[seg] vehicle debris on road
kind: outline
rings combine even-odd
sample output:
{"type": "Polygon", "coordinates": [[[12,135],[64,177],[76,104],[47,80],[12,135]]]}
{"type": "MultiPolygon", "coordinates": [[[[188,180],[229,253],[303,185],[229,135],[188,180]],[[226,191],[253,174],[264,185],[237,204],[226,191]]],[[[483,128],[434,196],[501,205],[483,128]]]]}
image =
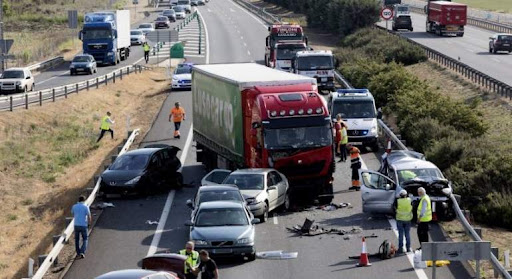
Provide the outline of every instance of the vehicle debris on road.
{"type": "Polygon", "coordinates": [[[298,252],[284,252],[281,250],[277,250],[279,251],[272,251],[258,252],[256,253],[256,257],[260,259],[293,259],[297,258],[298,254],[298,252]]]}
{"type": "Polygon", "coordinates": [[[113,207],[111,208],[115,207],[113,203],[110,203],[104,202],[99,204],[93,205],[92,204],[91,209],[103,209],[109,207],[113,207]]]}
{"type": "Polygon", "coordinates": [[[158,221],[154,221],[148,220],[147,219],[146,224],[151,225],[157,225],[160,223],[158,221]]]}
{"type": "Polygon", "coordinates": [[[330,228],[326,228],[320,227],[316,225],[313,226],[314,220],[310,220],[306,218],[303,226],[297,225],[291,228],[287,228],[288,231],[297,233],[298,235],[305,236],[314,236],[324,234],[336,234],[340,235],[359,234],[363,232],[361,228],[354,227],[350,230],[330,228]]]}

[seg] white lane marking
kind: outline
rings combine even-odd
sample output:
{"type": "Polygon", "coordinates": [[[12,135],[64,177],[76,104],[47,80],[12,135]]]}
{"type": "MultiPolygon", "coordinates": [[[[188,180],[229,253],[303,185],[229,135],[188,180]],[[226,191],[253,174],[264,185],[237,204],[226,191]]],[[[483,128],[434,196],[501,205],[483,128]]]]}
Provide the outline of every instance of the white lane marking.
{"type": "Polygon", "coordinates": [[[230,11],[234,13],[237,12],[231,8],[230,7],[230,11]]]}
{"type": "MultiPolygon", "coordinates": [[[[158,225],[153,237],[147,256],[155,254],[157,250],[167,220],[170,212],[175,195],[175,190],[171,190],[168,196],[161,215],[159,221],[158,225]]],[[[182,165],[178,171],[181,172],[186,160],[186,156],[190,147],[192,142],[192,138],[193,124],[191,124],[184,147],[181,154],[180,159],[182,165]]]]}
{"type": "Polygon", "coordinates": [[[493,57],[491,59],[496,62],[500,63],[502,62],[498,59],[493,57]]]}
{"type": "Polygon", "coordinates": [[[211,9],[207,8],[207,11],[211,13],[213,11],[211,9]]]}
{"type": "Polygon", "coordinates": [[[240,33],[240,30],[237,29],[237,32],[240,33]]]}
{"type": "Polygon", "coordinates": [[[250,57],[251,55],[251,54],[249,50],[247,52],[250,57]]]}
{"type": "Polygon", "coordinates": [[[465,48],[466,50],[473,53],[473,52],[477,52],[475,51],[474,50],[469,48],[465,48]]]}
{"type": "MultiPolygon", "coordinates": [[[[419,279],[428,279],[427,275],[423,269],[418,269],[414,268],[414,262],[413,258],[414,254],[412,253],[407,253],[407,258],[414,270],[418,278],[419,279]]],[[[397,222],[393,219],[388,219],[389,222],[397,239],[398,239],[398,233],[396,223],[397,222]]],[[[366,170],[367,170],[367,166],[361,156],[361,169],[366,170]]]]}
{"type": "Polygon", "coordinates": [[[56,74],[58,75],[54,76],[42,81],[36,81],[37,84],[41,84],[54,79],[65,75],[69,74],[69,70],[56,74]]]}
{"type": "Polygon", "coordinates": [[[244,40],[244,37],[242,36],[240,36],[241,40],[244,40]]]}
{"type": "Polygon", "coordinates": [[[247,44],[245,42],[243,43],[246,48],[247,46],[247,44]]]}
{"type": "Polygon", "coordinates": [[[201,22],[205,23],[203,25],[205,34],[206,44],[206,64],[209,64],[210,62],[209,56],[210,52],[210,46],[209,35],[207,27],[207,25],[204,20],[204,19],[199,11],[198,9],[197,12],[200,18],[201,18],[201,22]]]}
{"type": "Polygon", "coordinates": [[[250,16],[262,25],[265,29],[266,31],[268,27],[267,24],[266,24],[254,15],[236,3],[232,1],[230,1],[232,4],[236,6],[241,10],[250,16]]]}
{"type": "Polygon", "coordinates": [[[273,216],[273,223],[276,225],[278,225],[278,220],[277,215],[278,217],[277,213],[274,213],[273,216]]]}

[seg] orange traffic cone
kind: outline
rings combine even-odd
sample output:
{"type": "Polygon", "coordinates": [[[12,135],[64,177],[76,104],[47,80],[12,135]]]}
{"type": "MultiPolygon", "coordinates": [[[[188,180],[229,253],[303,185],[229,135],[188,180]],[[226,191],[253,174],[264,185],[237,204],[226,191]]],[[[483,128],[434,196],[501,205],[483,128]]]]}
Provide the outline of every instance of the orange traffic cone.
{"type": "Polygon", "coordinates": [[[366,237],[362,237],[362,251],[360,256],[360,260],[358,264],[355,266],[360,267],[372,266],[371,265],[371,263],[369,261],[369,259],[366,245],[365,238],[366,237]]]}

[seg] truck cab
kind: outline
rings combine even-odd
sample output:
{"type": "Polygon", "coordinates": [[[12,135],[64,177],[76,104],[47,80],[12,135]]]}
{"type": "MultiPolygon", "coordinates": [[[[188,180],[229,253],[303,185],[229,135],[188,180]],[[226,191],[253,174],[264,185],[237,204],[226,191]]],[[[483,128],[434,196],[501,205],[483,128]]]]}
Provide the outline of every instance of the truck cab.
{"type": "Polygon", "coordinates": [[[302,27],[300,25],[285,23],[280,24],[275,24],[268,27],[269,34],[266,38],[265,59],[265,65],[269,67],[275,68],[275,58],[276,54],[275,52],[278,42],[282,44],[286,41],[293,41],[303,43],[307,45],[308,41],[306,36],[304,35],[302,27]],[[271,61],[273,61],[274,65],[271,65],[271,61]]]}
{"type": "Polygon", "coordinates": [[[347,124],[347,133],[349,142],[355,145],[369,146],[374,152],[378,151],[378,131],[377,112],[373,95],[366,89],[340,89],[335,92],[332,92],[330,96],[328,105],[330,109],[332,119],[335,121],[337,115],[340,114],[342,118],[347,124]]]}
{"type": "Polygon", "coordinates": [[[298,51],[292,61],[292,67],[291,72],[297,74],[311,77],[316,79],[319,90],[324,90],[335,91],[334,78],[334,71],[337,66],[337,62],[331,51],[323,51],[298,51]]]}
{"type": "Polygon", "coordinates": [[[274,48],[275,50],[270,60],[270,67],[274,68],[278,70],[286,71],[290,71],[292,65],[292,61],[295,56],[297,52],[307,50],[307,47],[305,43],[301,41],[279,41],[274,48]]]}

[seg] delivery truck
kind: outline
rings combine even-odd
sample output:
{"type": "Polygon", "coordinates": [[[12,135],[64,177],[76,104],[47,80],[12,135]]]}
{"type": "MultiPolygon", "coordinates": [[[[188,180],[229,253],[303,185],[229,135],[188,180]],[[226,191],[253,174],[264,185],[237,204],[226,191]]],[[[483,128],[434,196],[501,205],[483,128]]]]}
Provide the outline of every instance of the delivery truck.
{"type": "Polygon", "coordinates": [[[224,168],[228,169],[247,168],[275,168],[289,179],[291,191],[306,192],[311,196],[317,197],[323,202],[331,202],[333,195],[333,183],[334,162],[332,126],[326,102],[317,92],[317,84],[316,79],[277,70],[253,63],[237,63],[233,64],[215,64],[194,66],[192,74],[193,116],[193,132],[197,147],[197,160],[205,165],[207,169],[224,168]]]}
{"type": "Polygon", "coordinates": [[[425,11],[427,15],[426,24],[426,31],[429,33],[434,33],[439,36],[448,35],[455,35],[461,38],[464,34],[464,28],[467,22],[467,5],[448,1],[429,1],[425,7],[425,11]]]}
{"type": "Polygon", "coordinates": [[[87,13],[84,17],[83,29],[80,31],[79,36],[83,43],[83,53],[92,55],[99,64],[110,64],[115,65],[129,57],[130,53],[131,38],[130,33],[130,10],[117,10],[115,11],[110,11],[87,13]]]}
{"type": "Polygon", "coordinates": [[[294,58],[292,61],[292,65],[291,72],[297,74],[315,78],[320,92],[322,90],[333,91],[335,90],[334,73],[335,69],[338,65],[337,61],[331,51],[323,50],[319,50],[317,51],[300,51],[296,53],[294,58]]]}

